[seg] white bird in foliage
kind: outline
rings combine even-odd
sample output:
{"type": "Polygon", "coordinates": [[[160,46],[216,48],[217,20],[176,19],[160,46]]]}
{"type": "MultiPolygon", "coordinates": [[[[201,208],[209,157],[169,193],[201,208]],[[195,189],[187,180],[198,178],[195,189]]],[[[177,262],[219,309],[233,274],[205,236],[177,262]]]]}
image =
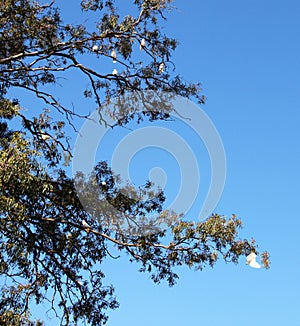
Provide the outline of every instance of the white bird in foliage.
{"type": "Polygon", "coordinates": [[[117,75],[118,73],[118,72],[115,68],[112,72],[113,75],[117,75]]]}
{"type": "Polygon", "coordinates": [[[42,133],[41,136],[42,140],[47,140],[51,137],[49,135],[42,133]]]}
{"type": "Polygon", "coordinates": [[[146,40],[143,38],[140,43],[140,51],[141,49],[141,52],[146,45],[146,40]]]}
{"type": "Polygon", "coordinates": [[[83,218],[82,223],[83,227],[90,229],[91,227],[83,218]]]}
{"type": "Polygon", "coordinates": [[[113,49],[111,53],[111,57],[113,58],[113,63],[116,63],[116,58],[117,54],[116,56],[116,51],[113,49]]]}
{"type": "Polygon", "coordinates": [[[246,264],[254,268],[261,268],[261,265],[260,264],[256,262],[256,259],[257,255],[253,252],[251,252],[246,258],[246,264]]]}
{"type": "Polygon", "coordinates": [[[165,64],[162,62],[159,66],[159,67],[158,71],[159,69],[159,73],[163,73],[165,70],[165,64]]]}
{"type": "Polygon", "coordinates": [[[97,45],[95,45],[92,47],[92,51],[97,52],[99,48],[97,45]]]}
{"type": "Polygon", "coordinates": [[[103,181],[102,180],[101,185],[105,186],[107,184],[105,183],[107,182],[103,181]]]}
{"type": "Polygon", "coordinates": [[[84,284],[79,280],[77,278],[76,283],[80,286],[82,286],[84,284]]]}

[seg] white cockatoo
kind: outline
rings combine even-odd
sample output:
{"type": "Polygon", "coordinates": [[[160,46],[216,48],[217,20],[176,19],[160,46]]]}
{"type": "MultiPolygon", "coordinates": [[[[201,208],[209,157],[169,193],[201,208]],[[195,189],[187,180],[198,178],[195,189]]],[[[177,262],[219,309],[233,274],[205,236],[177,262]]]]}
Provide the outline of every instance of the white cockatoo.
{"type": "Polygon", "coordinates": [[[97,52],[99,49],[100,48],[96,45],[95,44],[92,48],[92,51],[97,52]]]}
{"type": "Polygon", "coordinates": [[[102,180],[101,185],[105,186],[107,184],[105,183],[107,182],[103,181],[102,180]]]}
{"type": "Polygon", "coordinates": [[[256,262],[256,259],[257,255],[253,252],[251,252],[246,258],[246,264],[254,268],[261,268],[261,265],[260,264],[256,262]]]}
{"type": "Polygon", "coordinates": [[[141,52],[146,45],[146,40],[143,38],[140,43],[140,50],[141,52]]]}
{"type": "Polygon", "coordinates": [[[84,284],[78,279],[77,278],[76,283],[80,286],[82,286],[84,284]]]}
{"type": "Polygon", "coordinates": [[[111,57],[113,58],[113,63],[116,63],[116,58],[117,54],[116,56],[116,51],[113,49],[111,53],[111,57]]]}
{"type": "Polygon", "coordinates": [[[159,67],[158,71],[159,69],[159,73],[163,73],[165,70],[165,64],[162,62],[159,66],[159,67]]]}
{"type": "Polygon", "coordinates": [[[112,73],[113,75],[117,75],[118,73],[117,69],[113,69],[112,73]]]}
{"type": "Polygon", "coordinates": [[[51,137],[49,135],[42,133],[41,136],[42,140],[47,140],[51,137]]]}
{"type": "Polygon", "coordinates": [[[82,223],[83,227],[88,228],[90,229],[91,227],[83,218],[82,223]]]}

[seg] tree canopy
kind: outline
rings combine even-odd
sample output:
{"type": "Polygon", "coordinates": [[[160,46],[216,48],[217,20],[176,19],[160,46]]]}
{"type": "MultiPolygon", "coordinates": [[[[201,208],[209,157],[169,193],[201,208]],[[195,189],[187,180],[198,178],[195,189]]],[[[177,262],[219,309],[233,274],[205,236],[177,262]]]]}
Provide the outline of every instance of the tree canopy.
{"type": "MultiPolygon", "coordinates": [[[[150,273],[154,282],[166,281],[173,286],[178,276],[174,271],[174,267],[184,265],[200,270],[207,265],[214,266],[218,259],[222,258],[227,262],[237,263],[240,256],[244,256],[257,251],[255,240],[240,239],[238,232],[242,225],[242,221],[234,215],[229,218],[216,214],[201,222],[186,221],[184,217],[163,209],[165,194],[153,188],[150,182],[137,189],[130,187],[130,192],[136,196],[125,197],[124,186],[105,161],[99,161],[89,179],[79,173],[74,181],[65,170],[73,156],[65,126],[74,126],[73,118],[87,118],[90,110],[66,107],[51,90],[51,86],[62,82],[60,77],[74,71],[89,83],[81,92],[88,101],[92,99],[99,114],[100,123],[106,124],[103,112],[105,105],[117,96],[124,96],[127,92],[160,91],[183,96],[203,104],[205,99],[199,84],[188,83],[180,76],[175,74],[175,65],[170,59],[179,42],[162,33],[161,24],[171,6],[171,0],[132,0],[130,12],[122,17],[115,1],[93,0],[81,0],[81,11],[97,13],[98,20],[93,27],[65,23],[55,1],[49,2],[26,0],[3,0],[0,5],[0,135],[0,270],[1,276],[0,325],[42,325],[42,321],[30,320],[30,308],[32,304],[47,304],[55,313],[61,325],[75,325],[81,320],[91,325],[103,325],[107,320],[106,310],[119,307],[112,287],[105,284],[101,263],[106,259],[113,259],[110,249],[113,244],[119,251],[127,254],[130,260],[140,264],[140,271],[150,273]],[[79,199],[75,181],[81,184],[82,191],[88,195],[93,194],[119,211],[118,221],[129,214],[134,219],[142,220],[145,227],[151,227],[147,218],[149,214],[167,222],[169,230],[157,230],[143,234],[129,234],[121,228],[112,229],[102,221],[115,218],[105,206],[96,207],[98,219],[93,218],[84,208],[79,199]],[[13,91],[23,90],[40,100],[40,105],[23,106],[21,97],[12,98],[13,91]],[[106,73],[103,67],[107,61],[117,61],[123,70],[106,73]],[[54,110],[60,115],[61,119],[54,118],[54,110]]],[[[116,110],[110,113],[121,127],[131,121],[167,119],[173,108],[139,110],[129,104],[125,112],[116,110]]],[[[269,268],[269,255],[264,251],[262,258],[265,267],[269,268]]]]}

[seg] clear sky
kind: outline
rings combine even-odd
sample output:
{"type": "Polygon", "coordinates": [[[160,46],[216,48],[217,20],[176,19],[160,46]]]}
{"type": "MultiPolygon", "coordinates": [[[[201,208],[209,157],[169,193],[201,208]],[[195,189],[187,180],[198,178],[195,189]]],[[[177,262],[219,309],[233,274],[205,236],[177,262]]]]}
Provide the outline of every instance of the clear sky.
{"type": "Polygon", "coordinates": [[[296,1],[253,0],[239,1],[235,0],[223,1],[181,1],[175,2],[179,10],[171,15],[165,29],[179,39],[181,44],[173,58],[177,66],[177,70],[189,80],[201,81],[208,99],[204,109],[216,125],[224,144],[227,160],[227,177],[224,192],[216,211],[227,216],[235,212],[244,222],[243,236],[255,238],[261,248],[270,251],[272,264],[270,270],[257,270],[247,267],[242,259],[238,266],[220,263],[213,269],[208,268],[201,272],[195,272],[186,268],[180,268],[180,279],[175,287],[170,289],[164,284],[157,286],[151,283],[147,275],[136,272],[137,268],[123,260],[107,263],[106,273],[114,284],[121,306],[119,310],[111,313],[109,322],[110,326],[127,325],[135,326],[166,325],[180,326],[185,325],[237,326],[260,325],[300,325],[299,309],[300,299],[299,270],[300,266],[299,233],[300,228],[299,211],[300,180],[299,176],[300,154],[300,112],[300,3],[296,1]]]}
{"type": "MultiPolygon", "coordinates": [[[[166,284],[154,285],[148,275],[139,273],[137,265],[128,263],[126,257],[113,261],[107,261],[104,265],[107,281],[115,286],[117,297],[121,305],[119,309],[109,312],[108,326],[192,325],[229,326],[268,325],[300,325],[299,307],[300,301],[300,288],[299,275],[300,263],[299,234],[300,230],[299,211],[300,179],[299,175],[300,155],[300,112],[300,1],[254,0],[203,1],[199,0],[187,1],[179,0],[174,3],[178,9],[171,14],[165,26],[165,31],[180,40],[180,45],[173,57],[178,72],[190,81],[201,81],[208,101],[203,108],[217,128],[224,144],[227,160],[227,176],[224,191],[215,212],[229,216],[234,213],[244,221],[244,228],[241,233],[243,237],[254,237],[262,250],[268,250],[271,255],[271,270],[250,269],[242,258],[237,266],[220,262],[214,269],[208,268],[199,273],[184,267],[179,269],[180,277],[177,285],[170,289],[166,284]]],[[[179,184],[177,179],[168,176],[166,192],[179,184]]],[[[204,168],[200,166],[205,186],[207,163],[203,158],[204,168]]],[[[69,17],[72,17],[72,6],[65,3],[69,17]]],[[[65,90],[65,97],[72,97],[72,90],[65,90]]],[[[200,208],[196,205],[193,209],[194,214],[200,208]]],[[[140,152],[137,156],[137,162],[141,162],[140,152]]]]}

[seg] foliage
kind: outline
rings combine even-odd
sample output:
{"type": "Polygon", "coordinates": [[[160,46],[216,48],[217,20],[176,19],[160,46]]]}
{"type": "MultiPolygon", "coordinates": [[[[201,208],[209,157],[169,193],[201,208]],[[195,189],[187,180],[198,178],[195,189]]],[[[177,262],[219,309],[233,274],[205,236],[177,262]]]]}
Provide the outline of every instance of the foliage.
{"type": "MultiPolygon", "coordinates": [[[[89,180],[78,174],[74,181],[65,173],[63,164],[67,165],[70,158],[70,147],[64,128],[66,123],[72,124],[72,117],[86,117],[88,113],[79,113],[64,106],[47,88],[51,84],[56,85],[59,74],[75,70],[89,81],[89,87],[83,90],[84,96],[94,99],[100,114],[104,104],[115,96],[121,96],[130,91],[152,90],[170,92],[204,102],[199,84],[186,84],[180,76],[173,76],[171,57],[172,51],[176,49],[177,41],[162,34],[160,24],[171,1],[165,0],[134,0],[136,15],[120,17],[114,1],[90,0],[81,1],[82,11],[98,12],[99,21],[91,32],[83,25],[64,24],[54,2],[46,4],[30,0],[5,0],[1,2],[0,29],[0,119],[0,272],[5,283],[1,288],[0,311],[0,325],[42,325],[42,321],[30,321],[30,307],[33,302],[37,304],[48,303],[62,325],[74,325],[82,319],[91,325],[103,325],[107,319],[106,310],[118,308],[113,287],[105,285],[101,264],[104,259],[112,257],[110,251],[112,243],[119,250],[128,254],[130,260],[140,263],[142,272],[150,272],[155,283],[166,280],[172,286],[178,277],[173,267],[184,265],[200,270],[207,265],[214,266],[220,256],[228,262],[237,263],[239,257],[257,250],[254,241],[242,240],[237,236],[242,224],[234,215],[228,219],[216,214],[199,223],[188,222],[173,212],[163,210],[164,196],[161,191],[154,192],[149,183],[138,189],[122,185],[106,162],[99,162],[89,180]],[[160,230],[142,235],[125,233],[119,224],[123,217],[130,215],[132,224],[142,220],[143,227],[149,225],[148,214],[156,215],[156,220],[168,221],[169,232],[160,230]],[[103,221],[115,218],[104,206],[92,207],[96,215],[92,216],[83,208],[74,182],[80,183],[87,196],[98,196],[100,202],[108,203],[119,212],[114,229],[103,221]],[[27,108],[33,117],[26,115],[21,105],[21,99],[8,99],[10,89],[22,89],[34,95],[44,103],[46,110],[27,108]],[[89,56],[97,60],[114,60],[113,49],[116,53],[116,60],[123,66],[123,71],[117,74],[105,74],[86,65],[84,58],[89,56]],[[143,44],[143,39],[147,43],[143,47],[143,64],[135,59],[136,45],[143,44]],[[53,108],[63,115],[61,121],[54,121],[50,114],[53,108]],[[129,200],[124,194],[129,189],[135,200],[129,200]]],[[[121,126],[133,119],[168,119],[169,110],[141,112],[130,106],[126,112],[111,112],[121,126]]],[[[264,266],[269,266],[268,253],[263,253],[264,266]]]]}

